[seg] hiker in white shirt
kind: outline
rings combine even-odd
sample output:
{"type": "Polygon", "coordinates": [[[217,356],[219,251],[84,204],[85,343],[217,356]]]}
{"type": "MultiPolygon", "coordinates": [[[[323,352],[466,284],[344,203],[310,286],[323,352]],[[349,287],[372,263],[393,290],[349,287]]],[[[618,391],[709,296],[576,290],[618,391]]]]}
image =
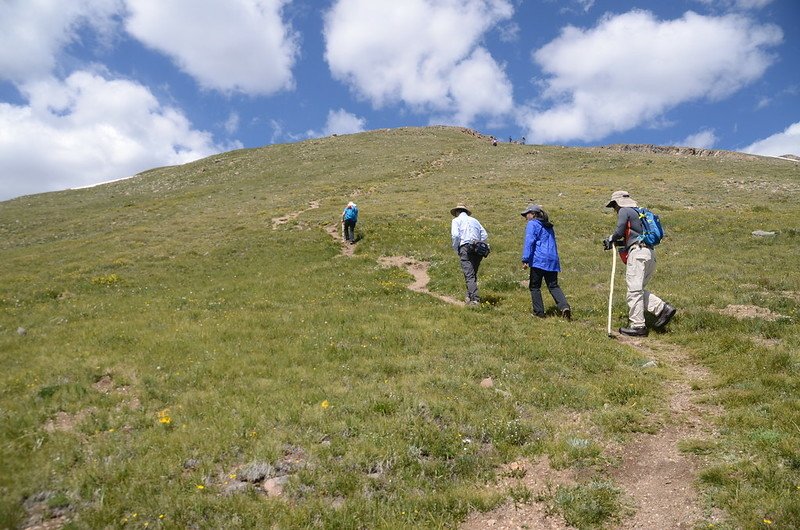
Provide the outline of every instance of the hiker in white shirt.
{"type": "Polygon", "coordinates": [[[477,305],[481,302],[478,294],[477,273],[483,257],[474,252],[473,244],[477,242],[486,242],[488,234],[478,220],[472,217],[469,209],[463,204],[458,204],[451,212],[453,219],[451,225],[452,248],[458,253],[462,270],[464,274],[466,285],[466,304],[471,305],[477,305]]]}

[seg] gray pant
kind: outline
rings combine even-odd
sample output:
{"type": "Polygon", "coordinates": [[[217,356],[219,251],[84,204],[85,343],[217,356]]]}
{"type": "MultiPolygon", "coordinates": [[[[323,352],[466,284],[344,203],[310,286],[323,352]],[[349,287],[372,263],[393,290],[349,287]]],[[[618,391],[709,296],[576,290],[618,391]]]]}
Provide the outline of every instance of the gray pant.
{"type": "Polygon", "coordinates": [[[469,250],[470,246],[466,244],[460,246],[458,252],[460,259],[460,263],[465,279],[467,292],[466,297],[467,301],[480,301],[478,294],[477,278],[477,274],[482,258],[469,250]]]}

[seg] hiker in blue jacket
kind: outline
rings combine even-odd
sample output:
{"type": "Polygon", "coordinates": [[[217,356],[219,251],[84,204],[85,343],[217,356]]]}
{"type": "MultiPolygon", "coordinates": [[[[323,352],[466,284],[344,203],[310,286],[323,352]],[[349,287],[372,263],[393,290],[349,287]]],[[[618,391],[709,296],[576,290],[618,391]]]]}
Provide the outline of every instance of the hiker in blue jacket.
{"type": "Polygon", "coordinates": [[[521,214],[527,221],[522,252],[522,266],[530,270],[529,288],[531,295],[533,315],[541,318],[545,317],[544,305],[541,292],[542,281],[544,280],[554,300],[561,315],[567,320],[571,320],[571,309],[564,294],[558,284],[558,272],[560,272],[560,263],[553,225],[550,221],[547,214],[540,205],[530,204],[521,214]]]}
{"type": "Polygon", "coordinates": [[[347,241],[351,244],[355,244],[355,228],[358,218],[358,209],[355,203],[351,201],[347,205],[342,214],[343,234],[345,241],[347,241]]]}

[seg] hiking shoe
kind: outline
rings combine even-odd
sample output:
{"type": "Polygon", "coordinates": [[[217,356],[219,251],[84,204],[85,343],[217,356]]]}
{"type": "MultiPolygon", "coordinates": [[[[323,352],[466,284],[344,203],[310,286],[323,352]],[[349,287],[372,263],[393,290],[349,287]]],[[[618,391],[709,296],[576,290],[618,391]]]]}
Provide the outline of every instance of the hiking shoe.
{"type": "Polygon", "coordinates": [[[648,336],[648,331],[646,327],[632,327],[628,328],[622,327],[624,328],[619,328],[619,333],[629,336],[648,336]]]}
{"type": "Polygon", "coordinates": [[[572,317],[570,308],[565,308],[565,309],[561,311],[561,313],[562,317],[568,321],[571,321],[572,317]]]}
{"type": "Polygon", "coordinates": [[[662,328],[666,326],[670,321],[676,313],[677,309],[667,303],[665,303],[664,307],[658,317],[654,325],[655,328],[662,328]]]}

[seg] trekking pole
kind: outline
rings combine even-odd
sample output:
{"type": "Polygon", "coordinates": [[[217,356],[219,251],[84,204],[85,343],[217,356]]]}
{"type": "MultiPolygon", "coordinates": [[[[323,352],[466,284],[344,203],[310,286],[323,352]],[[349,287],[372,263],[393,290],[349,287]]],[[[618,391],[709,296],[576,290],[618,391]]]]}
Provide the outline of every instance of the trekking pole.
{"type": "Polygon", "coordinates": [[[609,297],[608,306],[608,316],[607,331],[608,337],[612,337],[611,323],[612,317],[612,307],[614,287],[615,274],[616,268],[617,252],[615,248],[612,248],[612,269],[611,276],[609,297]]]}

